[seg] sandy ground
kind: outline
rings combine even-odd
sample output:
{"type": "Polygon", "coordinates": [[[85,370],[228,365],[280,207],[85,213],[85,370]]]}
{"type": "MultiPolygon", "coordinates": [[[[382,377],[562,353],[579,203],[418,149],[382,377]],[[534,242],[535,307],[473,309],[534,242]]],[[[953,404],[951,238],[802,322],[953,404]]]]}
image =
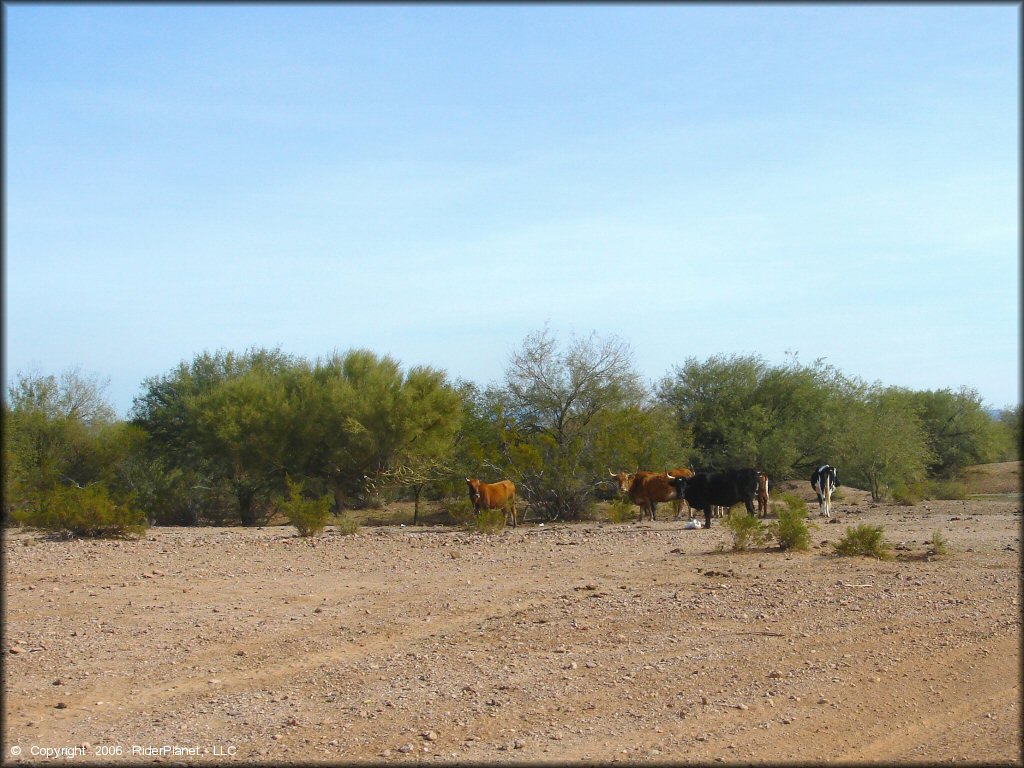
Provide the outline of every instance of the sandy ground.
{"type": "Polygon", "coordinates": [[[731,552],[726,529],[684,530],[681,523],[526,525],[491,537],[443,527],[364,527],[355,535],[299,539],[292,528],[153,528],[142,541],[52,541],[23,531],[5,535],[3,759],[8,763],[70,761],[45,750],[71,750],[71,762],[379,762],[563,763],[572,761],[686,763],[970,761],[1021,764],[1020,556],[1021,504],[1017,499],[927,502],[912,508],[871,504],[849,495],[837,505],[836,523],[819,522],[810,553],[731,552]],[[897,559],[839,558],[831,549],[849,524],[883,524],[897,559]],[[935,530],[949,542],[949,556],[925,557],[935,530]]]}

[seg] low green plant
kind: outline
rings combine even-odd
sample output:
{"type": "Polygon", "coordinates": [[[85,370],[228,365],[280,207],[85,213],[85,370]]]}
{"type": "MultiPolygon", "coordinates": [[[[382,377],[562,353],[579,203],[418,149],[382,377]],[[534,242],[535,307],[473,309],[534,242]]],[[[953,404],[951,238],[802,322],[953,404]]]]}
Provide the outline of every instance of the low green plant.
{"type": "Polygon", "coordinates": [[[741,551],[753,546],[761,546],[765,544],[769,536],[768,527],[755,517],[749,515],[744,507],[735,507],[723,520],[723,524],[732,534],[733,538],[732,547],[733,551],[741,551]]]}
{"type": "Polygon", "coordinates": [[[843,538],[833,546],[836,553],[843,556],[865,556],[883,560],[891,559],[892,545],[884,539],[884,528],[880,525],[859,524],[856,528],[847,528],[843,538]]]}
{"type": "Polygon", "coordinates": [[[807,551],[810,547],[810,529],[817,527],[814,523],[808,523],[808,509],[805,501],[794,494],[785,494],[783,499],[787,507],[778,511],[777,520],[770,525],[770,533],[777,541],[780,549],[785,550],[807,551]]]}
{"type": "Polygon", "coordinates": [[[320,534],[326,526],[330,513],[333,501],[331,495],[325,495],[317,499],[308,499],[303,496],[303,484],[286,478],[288,496],[276,500],[278,506],[302,537],[308,537],[320,534]]]}
{"type": "Polygon", "coordinates": [[[953,480],[934,480],[929,485],[928,498],[940,500],[966,500],[968,496],[968,490],[966,484],[953,480]]]}
{"type": "Polygon", "coordinates": [[[903,506],[914,506],[921,501],[922,495],[919,488],[903,485],[899,485],[892,489],[891,494],[893,501],[903,506]]]}
{"type": "Polygon", "coordinates": [[[357,532],[360,526],[359,522],[346,512],[343,512],[336,517],[335,530],[341,535],[351,535],[357,532]]]}
{"type": "Polygon", "coordinates": [[[633,520],[635,516],[634,505],[626,497],[618,497],[608,504],[606,515],[609,522],[618,524],[627,522],[633,520]]]}
{"type": "Polygon", "coordinates": [[[12,521],[33,528],[71,536],[87,538],[136,538],[142,535],[148,526],[145,514],[134,506],[131,498],[119,501],[111,497],[104,484],[96,483],[85,487],[69,486],[59,486],[42,494],[26,507],[12,513],[12,521]]]}
{"type": "Polygon", "coordinates": [[[506,511],[502,508],[496,508],[494,509],[483,509],[476,515],[474,526],[475,530],[481,533],[490,534],[498,533],[506,527],[506,511]]]}
{"type": "Polygon", "coordinates": [[[476,517],[473,505],[469,500],[463,496],[457,497],[450,497],[443,499],[440,503],[441,508],[452,520],[457,525],[464,528],[472,528],[476,517]]]}
{"type": "Polygon", "coordinates": [[[948,554],[949,550],[948,543],[939,530],[934,531],[930,542],[931,546],[929,552],[930,555],[942,556],[948,554]]]}

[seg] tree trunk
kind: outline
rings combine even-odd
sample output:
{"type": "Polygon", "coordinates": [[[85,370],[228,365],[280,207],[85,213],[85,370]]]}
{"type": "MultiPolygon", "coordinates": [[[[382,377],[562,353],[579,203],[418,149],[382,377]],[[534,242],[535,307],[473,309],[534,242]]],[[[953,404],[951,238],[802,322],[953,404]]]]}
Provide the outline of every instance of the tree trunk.
{"type": "Polygon", "coordinates": [[[419,504],[422,491],[424,485],[416,485],[414,488],[414,512],[413,525],[417,525],[418,523],[419,504]]]}

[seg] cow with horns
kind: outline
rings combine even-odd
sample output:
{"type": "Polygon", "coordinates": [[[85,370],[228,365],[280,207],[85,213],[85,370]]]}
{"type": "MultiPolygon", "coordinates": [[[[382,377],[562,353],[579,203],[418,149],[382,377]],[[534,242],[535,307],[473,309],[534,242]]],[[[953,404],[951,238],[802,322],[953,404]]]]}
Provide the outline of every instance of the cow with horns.
{"type": "Polygon", "coordinates": [[[507,517],[510,509],[513,529],[517,526],[515,501],[515,484],[508,480],[503,480],[493,483],[484,483],[474,478],[467,478],[470,498],[476,514],[482,509],[490,509],[503,508],[507,517]]]}
{"type": "Polygon", "coordinates": [[[677,478],[667,474],[663,477],[677,492],[678,496],[687,502],[691,508],[703,511],[705,518],[705,528],[711,528],[712,506],[730,507],[742,501],[751,517],[755,517],[754,500],[757,494],[759,483],[758,473],[752,469],[741,469],[733,471],[709,473],[697,473],[690,477],[677,478]]]}
{"type": "MultiPolygon", "coordinates": [[[[681,513],[682,499],[675,488],[666,480],[666,474],[661,472],[639,471],[632,473],[620,472],[615,474],[609,470],[609,475],[617,481],[620,491],[629,497],[632,502],[640,507],[640,521],[644,519],[645,514],[649,515],[651,520],[656,520],[656,508],[658,503],[669,501],[674,503],[675,519],[679,519],[681,513]]],[[[667,477],[685,477],[692,476],[693,472],[687,468],[675,468],[668,473],[667,477]]]]}

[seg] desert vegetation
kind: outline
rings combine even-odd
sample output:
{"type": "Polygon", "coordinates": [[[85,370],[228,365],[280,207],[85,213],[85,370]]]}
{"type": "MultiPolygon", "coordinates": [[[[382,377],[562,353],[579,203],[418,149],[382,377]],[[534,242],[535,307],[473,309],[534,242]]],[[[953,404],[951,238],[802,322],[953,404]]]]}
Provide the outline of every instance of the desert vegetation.
{"type": "MultiPolygon", "coordinates": [[[[311,361],[275,349],[205,352],[143,382],[127,419],[119,419],[104,398],[104,379],[76,368],[53,375],[18,372],[4,399],[4,521],[82,536],[132,536],[148,525],[255,525],[296,516],[303,530],[316,531],[326,508],[328,516],[395,500],[414,500],[413,523],[419,522],[421,499],[452,501],[465,493],[464,478],[511,479],[531,520],[587,520],[597,502],[614,496],[606,470],[689,466],[701,472],[747,466],[766,470],[774,480],[800,479],[825,460],[840,467],[842,484],[867,489],[873,498],[915,504],[924,499],[964,497],[964,468],[981,463],[1017,460],[1020,441],[1020,406],[992,416],[970,388],[917,391],[866,383],[818,360],[806,365],[793,356],[775,366],[756,356],[717,356],[701,361],[690,357],[651,386],[636,372],[628,344],[616,338],[574,337],[564,344],[545,328],[526,337],[510,356],[503,381],[483,386],[426,366],[403,370],[397,360],[358,348],[311,361]],[[305,503],[320,510],[309,523],[305,503]]],[[[799,543],[784,533],[787,547],[799,543]]]]}

